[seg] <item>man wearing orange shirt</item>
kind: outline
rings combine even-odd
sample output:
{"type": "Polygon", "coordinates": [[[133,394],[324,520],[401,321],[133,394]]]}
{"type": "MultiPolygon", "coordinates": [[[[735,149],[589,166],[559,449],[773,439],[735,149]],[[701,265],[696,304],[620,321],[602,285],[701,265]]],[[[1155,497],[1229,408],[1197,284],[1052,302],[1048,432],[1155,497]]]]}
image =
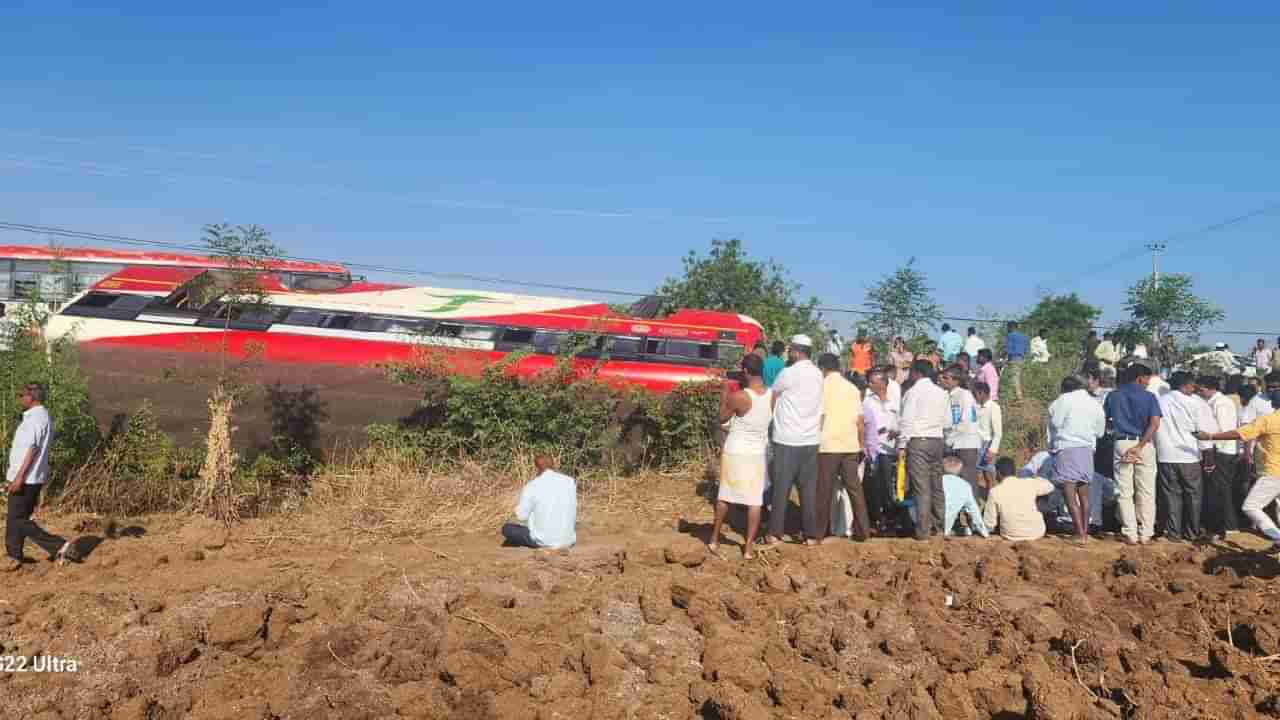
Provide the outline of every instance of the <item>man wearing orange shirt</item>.
{"type": "Polygon", "coordinates": [[[873,346],[863,330],[859,330],[856,340],[850,347],[850,369],[857,372],[865,377],[874,365],[874,353],[873,346]]]}

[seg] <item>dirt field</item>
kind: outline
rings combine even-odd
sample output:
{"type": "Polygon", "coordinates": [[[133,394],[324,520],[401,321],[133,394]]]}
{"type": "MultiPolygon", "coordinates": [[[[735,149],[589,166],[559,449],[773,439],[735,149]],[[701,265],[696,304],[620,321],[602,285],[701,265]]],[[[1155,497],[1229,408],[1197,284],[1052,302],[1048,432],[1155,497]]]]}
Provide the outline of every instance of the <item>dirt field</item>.
{"type": "Polygon", "coordinates": [[[810,549],[789,544],[744,563],[731,535],[718,557],[707,555],[699,538],[711,511],[686,482],[668,478],[647,488],[654,498],[680,498],[676,505],[644,501],[587,501],[577,549],[561,552],[498,549],[495,532],[438,538],[393,538],[315,526],[305,515],[247,522],[230,535],[180,517],[147,518],[109,528],[93,517],[45,517],[51,529],[83,536],[86,545],[109,533],[82,565],[59,568],[42,560],[0,579],[0,656],[47,654],[77,660],[77,673],[0,673],[0,702],[5,717],[38,719],[285,718],[718,718],[744,720],[775,718],[1244,718],[1280,715],[1280,637],[1273,580],[1280,564],[1252,550],[1264,543],[1246,534],[1213,548],[1160,545],[1133,549],[1108,541],[1077,549],[1055,538],[1017,547],[995,540],[880,540],[810,549]]]}

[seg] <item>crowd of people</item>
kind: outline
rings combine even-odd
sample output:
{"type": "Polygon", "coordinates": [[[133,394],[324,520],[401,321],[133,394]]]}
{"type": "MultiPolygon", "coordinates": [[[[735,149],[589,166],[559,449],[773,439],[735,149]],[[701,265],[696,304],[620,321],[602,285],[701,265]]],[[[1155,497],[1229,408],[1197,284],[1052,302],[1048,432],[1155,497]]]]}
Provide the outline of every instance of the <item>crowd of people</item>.
{"type": "MultiPolygon", "coordinates": [[[[746,507],[744,557],[753,558],[756,541],[773,545],[788,535],[788,506],[793,486],[799,495],[798,538],[807,546],[848,538],[861,542],[875,536],[909,535],[921,541],[954,533],[1026,541],[1045,537],[1049,519],[1066,525],[1071,542],[1085,545],[1108,525],[1107,510],[1113,508],[1119,539],[1132,546],[1160,539],[1173,543],[1218,539],[1250,527],[1272,541],[1272,552],[1280,552],[1276,512],[1280,498],[1280,353],[1257,341],[1254,375],[1175,372],[1164,382],[1140,347],[1124,358],[1110,335],[1086,339],[1084,367],[1061,380],[1061,394],[1046,408],[1046,446],[1019,470],[1011,457],[1001,455],[1004,424],[999,392],[1010,385],[1020,401],[1023,362],[1047,362],[1050,354],[1042,333],[1030,339],[1011,321],[1004,343],[1003,370],[997,371],[992,351],[971,327],[966,338],[944,324],[939,339],[914,356],[897,337],[882,364],[864,333],[849,346],[847,371],[836,352],[814,356],[814,340],[804,335],[756,349],[741,360],[742,383],[724,383],[718,412],[725,431],[710,551],[718,553],[723,524],[732,506],[746,507]]],[[[41,384],[30,384],[19,395],[25,411],[13,439],[8,462],[6,546],[10,570],[21,566],[27,539],[58,561],[78,561],[74,543],[45,531],[31,519],[47,477],[53,426],[41,384]]],[[[537,475],[522,490],[513,521],[501,529],[507,545],[560,548],[576,544],[577,481],[559,472],[551,458],[536,458],[537,475]]]]}
{"type": "Polygon", "coordinates": [[[997,370],[992,351],[971,327],[964,338],[949,326],[919,354],[910,354],[901,338],[894,339],[882,363],[863,333],[848,347],[846,372],[836,353],[815,354],[813,339],[801,334],[744,357],[741,387],[725,386],[719,413],[727,433],[722,454],[719,490],[709,548],[718,553],[723,524],[734,505],[747,508],[744,557],[752,558],[757,543],[773,544],[787,537],[791,488],[798,490],[799,508],[792,536],[807,545],[878,536],[997,535],[1013,542],[1039,539],[1056,523],[1070,542],[1084,545],[1110,527],[1124,544],[1139,545],[1158,539],[1174,543],[1215,539],[1251,527],[1280,545],[1275,518],[1263,511],[1280,496],[1280,369],[1269,372],[1274,353],[1256,355],[1263,378],[1173,372],[1167,382],[1153,370],[1144,346],[1124,354],[1111,334],[1086,339],[1084,366],[1061,381],[1061,393],[1045,410],[1045,447],[1019,470],[1013,458],[1000,455],[1003,430],[1002,389],[1021,401],[1024,362],[1047,362],[1050,356],[1043,332],[1030,339],[1011,322],[1004,340],[1003,370],[997,370]]]}

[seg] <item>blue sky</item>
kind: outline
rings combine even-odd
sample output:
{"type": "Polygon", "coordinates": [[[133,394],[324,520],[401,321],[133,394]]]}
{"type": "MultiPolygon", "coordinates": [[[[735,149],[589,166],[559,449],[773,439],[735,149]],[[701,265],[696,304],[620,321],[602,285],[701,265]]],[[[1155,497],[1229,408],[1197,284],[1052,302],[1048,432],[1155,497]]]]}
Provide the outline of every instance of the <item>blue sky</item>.
{"type": "MultiPolygon", "coordinates": [[[[1017,313],[1035,302],[1038,290],[1075,290],[1119,320],[1125,288],[1151,267],[1141,245],[1280,202],[1279,4],[1097,3],[1068,13],[1037,13],[1024,4],[958,3],[890,9],[855,3],[768,6],[657,3],[625,8],[582,3],[468,5],[337,3],[328,8],[222,2],[214,14],[191,15],[180,3],[132,3],[128,13],[107,5],[34,2],[6,10],[0,43],[0,220],[191,242],[207,222],[258,223],[294,254],[646,292],[680,268],[679,257],[715,237],[740,237],[753,254],[774,257],[826,305],[860,307],[866,286],[915,254],[948,314],[1017,313]]],[[[1221,328],[1280,332],[1275,304],[1262,301],[1280,255],[1279,210],[1215,234],[1171,241],[1162,269],[1195,273],[1198,289],[1229,313],[1221,328]]],[[[852,316],[830,316],[847,329],[852,316]]]]}

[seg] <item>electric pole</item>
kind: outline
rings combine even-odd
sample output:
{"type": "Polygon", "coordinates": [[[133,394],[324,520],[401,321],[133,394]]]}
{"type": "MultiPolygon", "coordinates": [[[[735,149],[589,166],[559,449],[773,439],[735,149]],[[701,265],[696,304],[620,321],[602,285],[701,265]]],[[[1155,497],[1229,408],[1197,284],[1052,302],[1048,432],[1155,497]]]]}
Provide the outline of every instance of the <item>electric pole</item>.
{"type": "Polygon", "coordinates": [[[1159,283],[1158,260],[1159,253],[1163,252],[1167,247],[1166,242],[1152,242],[1145,247],[1152,252],[1152,270],[1153,288],[1158,289],[1159,283]]]}
{"type": "MultiPolygon", "coordinates": [[[[1151,242],[1145,247],[1152,252],[1152,290],[1158,290],[1159,286],[1159,279],[1158,260],[1159,254],[1167,248],[1166,242],[1151,242]]],[[[1160,335],[1160,328],[1157,322],[1152,329],[1152,338],[1153,350],[1152,355],[1156,358],[1158,363],[1165,359],[1160,335]]]]}

